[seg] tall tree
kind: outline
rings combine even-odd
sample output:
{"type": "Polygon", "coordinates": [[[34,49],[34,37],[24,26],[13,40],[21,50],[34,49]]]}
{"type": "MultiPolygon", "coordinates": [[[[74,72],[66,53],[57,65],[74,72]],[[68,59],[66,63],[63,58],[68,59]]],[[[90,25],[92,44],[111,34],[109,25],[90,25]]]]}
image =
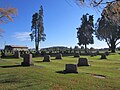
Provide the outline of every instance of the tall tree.
{"type": "Polygon", "coordinates": [[[46,38],[45,39],[46,34],[44,32],[43,19],[43,8],[41,5],[39,12],[40,13],[37,13],[33,14],[32,19],[32,26],[31,27],[32,33],[30,34],[31,40],[32,42],[35,38],[35,47],[37,52],[38,52],[39,46],[40,41],[44,41],[46,38]]]}
{"type": "Polygon", "coordinates": [[[117,1],[110,3],[106,4],[108,5],[103,9],[101,16],[101,18],[99,18],[96,24],[96,35],[99,40],[104,40],[106,41],[108,45],[111,50],[111,52],[115,52],[116,47],[120,42],[117,41],[120,39],[120,1],[115,0],[117,1]]]}
{"type": "Polygon", "coordinates": [[[108,19],[107,21],[103,15],[100,19],[99,17],[97,24],[96,22],[96,37],[100,40],[105,40],[111,50],[111,52],[113,52],[114,54],[116,47],[120,42],[116,42],[120,39],[120,26],[117,24],[113,24],[108,21],[108,19]]]}
{"type": "Polygon", "coordinates": [[[78,32],[77,30],[78,45],[85,45],[85,51],[87,54],[87,45],[89,44],[93,44],[94,42],[93,37],[92,33],[93,35],[94,30],[93,17],[93,15],[85,14],[87,15],[83,15],[82,19],[81,17],[82,23],[81,25],[78,29],[77,27],[78,32]]]}

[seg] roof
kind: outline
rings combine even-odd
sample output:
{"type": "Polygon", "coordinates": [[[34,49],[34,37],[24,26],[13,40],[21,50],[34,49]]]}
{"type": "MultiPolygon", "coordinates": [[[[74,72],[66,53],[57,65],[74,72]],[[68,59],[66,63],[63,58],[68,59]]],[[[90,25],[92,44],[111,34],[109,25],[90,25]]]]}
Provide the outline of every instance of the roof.
{"type": "Polygon", "coordinates": [[[29,48],[27,46],[23,46],[15,45],[5,45],[5,47],[8,46],[15,48],[29,48]]]}

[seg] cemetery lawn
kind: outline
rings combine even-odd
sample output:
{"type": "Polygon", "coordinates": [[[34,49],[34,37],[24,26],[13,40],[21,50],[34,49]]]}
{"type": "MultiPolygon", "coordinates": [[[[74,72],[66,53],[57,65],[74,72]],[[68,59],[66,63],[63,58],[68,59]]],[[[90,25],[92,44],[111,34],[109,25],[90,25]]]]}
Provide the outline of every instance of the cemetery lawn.
{"type": "Polygon", "coordinates": [[[71,73],[69,74],[65,74],[61,71],[65,70],[65,64],[77,64],[78,60],[78,58],[74,58],[73,56],[63,57],[63,60],[55,60],[55,57],[51,57],[51,62],[42,62],[43,58],[41,57],[33,58],[34,66],[26,67],[20,66],[21,62],[23,61],[22,58],[18,59],[10,58],[2,59],[2,61],[0,61],[0,90],[120,90],[120,55],[118,54],[112,54],[106,57],[108,58],[105,60],[100,60],[100,56],[96,56],[92,57],[88,56],[80,56],[83,57],[87,57],[89,60],[89,64],[91,64],[91,66],[84,66],[78,67],[78,74],[71,73]],[[104,77],[99,77],[102,76],[104,77]]]}

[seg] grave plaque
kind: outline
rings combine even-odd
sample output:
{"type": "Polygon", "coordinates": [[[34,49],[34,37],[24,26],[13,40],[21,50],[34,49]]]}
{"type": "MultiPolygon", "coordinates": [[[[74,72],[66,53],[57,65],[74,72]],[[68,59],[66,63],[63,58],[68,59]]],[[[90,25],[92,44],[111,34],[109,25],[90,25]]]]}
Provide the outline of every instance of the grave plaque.
{"type": "Polygon", "coordinates": [[[43,62],[50,62],[50,55],[46,55],[44,58],[43,62]]]}
{"type": "Polygon", "coordinates": [[[55,59],[62,59],[62,54],[57,54],[55,59]]]}
{"type": "Polygon", "coordinates": [[[65,71],[67,73],[78,73],[77,69],[77,65],[75,64],[66,64],[65,71]]]}
{"type": "Polygon", "coordinates": [[[14,54],[15,59],[16,58],[20,58],[20,52],[19,51],[15,51],[14,54]]]}
{"type": "Polygon", "coordinates": [[[24,66],[28,66],[33,65],[32,60],[32,54],[24,54],[23,57],[23,62],[21,64],[24,66]]]}
{"type": "Polygon", "coordinates": [[[99,59],[107,59],[106,56],[105,52],[104,54],[101,54],[101,58],[99,59]]]}
{"type": "Polygon", "coordinates": [[[109,54],[109,52],[107,51],[105,53],[107,57],[109,54]]]}
{"type": "Polygon", "coordinates": [[[74,57],[80,57],[79,53],[74,53],[74,57]]]}
{"type": "Polygon", "coordinates": [[[88,61],[88,59],[86,58],[79,58],[78,63],[77,65],[80,66],[89,66],[88,61]]]}

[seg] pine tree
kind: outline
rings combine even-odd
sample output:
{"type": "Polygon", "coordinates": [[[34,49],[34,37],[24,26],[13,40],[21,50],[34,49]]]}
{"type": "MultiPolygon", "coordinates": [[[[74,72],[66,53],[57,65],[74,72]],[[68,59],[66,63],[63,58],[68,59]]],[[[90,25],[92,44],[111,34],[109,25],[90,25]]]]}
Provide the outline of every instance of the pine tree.
{"type": "Polygon", "coordinates": [[[44,32],[43,19],[43,8],[41,5],[39,12],[40,13],[37,13],[33,14],[32,19],[32,26],[31,27],[32,33],[30,34],[31,40],[32,42],[35,38],[35,46],[37,53],[39,49],[39,44],[41,41],[45,41],[46,37],[45,39],[46,35],[44,32]]]}

